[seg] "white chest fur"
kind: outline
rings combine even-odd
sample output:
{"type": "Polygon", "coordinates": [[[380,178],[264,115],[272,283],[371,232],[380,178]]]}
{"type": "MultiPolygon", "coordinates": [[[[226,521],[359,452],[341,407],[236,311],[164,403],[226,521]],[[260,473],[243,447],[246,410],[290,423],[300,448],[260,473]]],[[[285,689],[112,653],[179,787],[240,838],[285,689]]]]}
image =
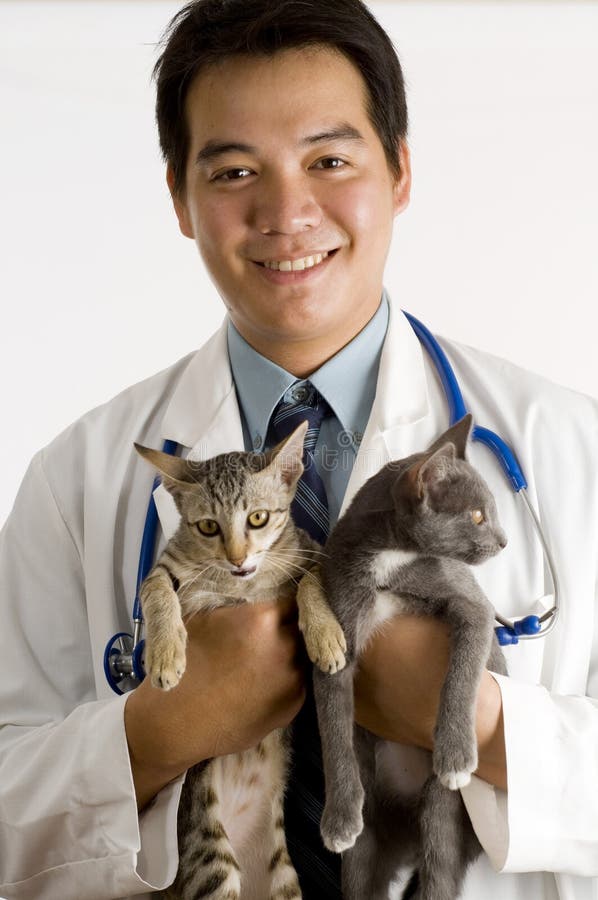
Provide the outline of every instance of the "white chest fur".
{"type": "Polygon", "coordinates": [[[397,568],[407,565],[419,557],[415,551],[391,550],[385,550],[376,555],[372,562],[372,572],[376,585],[380,588],[377,592],[375,604],[364,618],[358,630],[356,648],[358,654],[375,631],[386,621],[399,614],[403,609],[403,604],[400,595],[383,589],[384,585],[388,583],[391,573],[396,572],[397,568]]]}
{"type": "Polygon", "coordinates": [[[419,554],[415,551],[393,550],[383,550],[374,559],[372,565],[372,569],[377,585],[382,587],[387,584],[390,574],[398,568],[408,564],[417,559],[419,554]]]}

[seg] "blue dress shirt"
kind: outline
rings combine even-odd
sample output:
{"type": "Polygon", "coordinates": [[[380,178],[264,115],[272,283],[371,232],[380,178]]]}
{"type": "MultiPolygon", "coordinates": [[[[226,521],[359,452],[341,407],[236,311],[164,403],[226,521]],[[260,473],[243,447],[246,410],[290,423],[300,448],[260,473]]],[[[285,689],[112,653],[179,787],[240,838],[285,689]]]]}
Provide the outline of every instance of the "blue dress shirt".
{"type": "Polygon", "coordinates": [[[267,449],[266,438],[271,415],[282,397],[288,403],[304,401],[312,385],[327,401],[334,414],[323,421],[314,457],[327,493],[331,529],[337,520],[359,445],[368,420],[375,395],[380,357],[389,319],[388,301],[384,292],[379,307],[368,323],[350,342],[306,379],[299,379],[259,353],[247,343],[229,319],[228,330],[228,351],[241,413],[245,448],[260,451],[267,449]]]}

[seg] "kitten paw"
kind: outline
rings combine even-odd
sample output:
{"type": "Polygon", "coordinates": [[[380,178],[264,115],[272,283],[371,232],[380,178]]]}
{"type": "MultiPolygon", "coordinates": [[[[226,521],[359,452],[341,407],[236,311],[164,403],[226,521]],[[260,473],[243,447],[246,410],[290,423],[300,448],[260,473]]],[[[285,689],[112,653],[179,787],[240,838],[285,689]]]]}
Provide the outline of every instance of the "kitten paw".
{"type": "Polygon", "coordinates": [[[167,691],[175,687],[183,676],[186,666],[186,632],[183,628],[184,640],[179,633],[172,641],[162,641],[146,648],[146,671],[150,678],[152,686],[167,691]]]}
{"type": "Polygon", "coordinates": [[[450,790],[457,790],[469,784],[472,773],[478,768],[478,755],[475,743],[469,748],[454,749],[450,752],[441,752],[440,748],[441,744],[437,743],[433,756],[433,769],[442,784],[450,790]]]}
{"type": "Polygon", "coordinates": [[[455,791],[469,784],[471,780],[471,772],[467,771],[462,771],[458,772],[447,772],[438,776],[443,786],[451,790],[455,791]]]}
{"type": "Polygon", "coordinates": [[[325,806],[321,822],[320,830],[324,845],[329,850],[336,853],[340,853],[352,847],[363,829],[363,821],[362,810],[364,794],[360,786],[359,803],[352,802],[351,807],[334,807],[329,804],[325,806]]]}
{"type": "Polygon", "coordinates": [[[298,625],[303,635],[309,658],[323,673],[334,674],[345,667],[347,646],[343,630],[329,606],[321,581],[319,566],[316,567],[301,579],[297,592],[297,603],[299,612],[298,625]]]}
{"type": "Polygon", "coordinates": [[[310,659],[323,673],[333,674],[343,669],[346,664],[345,654],[347,647],[343,631],[337,621],[320,628],[307,627],[303,633],[307,651],[310,659]]]}

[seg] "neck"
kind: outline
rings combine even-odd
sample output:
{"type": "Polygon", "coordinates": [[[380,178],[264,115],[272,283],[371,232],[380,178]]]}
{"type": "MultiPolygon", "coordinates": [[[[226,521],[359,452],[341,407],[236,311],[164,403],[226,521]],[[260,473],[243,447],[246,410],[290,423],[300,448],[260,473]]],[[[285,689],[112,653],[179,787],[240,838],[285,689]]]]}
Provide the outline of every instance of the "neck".
{"type": "Polygon", "coordinates": [[[231,318],[237,330],[253,349],[297,378],[307,378],[350,343],[369,322],[378,308],[377,304],[373,309],[369,308],[364,311],[362,316],[349,322],[335,323],[329,332],[308,335],[268,334],[252,329],[246,322],[240,322],[235,318],[231,318]]]}

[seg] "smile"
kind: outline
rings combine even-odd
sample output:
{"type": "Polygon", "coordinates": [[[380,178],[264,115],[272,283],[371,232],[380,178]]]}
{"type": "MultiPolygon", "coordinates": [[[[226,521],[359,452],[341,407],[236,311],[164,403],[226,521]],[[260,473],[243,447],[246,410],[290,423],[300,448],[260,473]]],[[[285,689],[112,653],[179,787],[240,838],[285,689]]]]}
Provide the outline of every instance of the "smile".
{"type": "Polygon", "coordinates": [[[318,265],[329,256],[327,251],[302,258],[293,260],[271,261],[266,261],[262,264],[271,270],[287,272],[292,271],[301,271],[318,265]]]}

